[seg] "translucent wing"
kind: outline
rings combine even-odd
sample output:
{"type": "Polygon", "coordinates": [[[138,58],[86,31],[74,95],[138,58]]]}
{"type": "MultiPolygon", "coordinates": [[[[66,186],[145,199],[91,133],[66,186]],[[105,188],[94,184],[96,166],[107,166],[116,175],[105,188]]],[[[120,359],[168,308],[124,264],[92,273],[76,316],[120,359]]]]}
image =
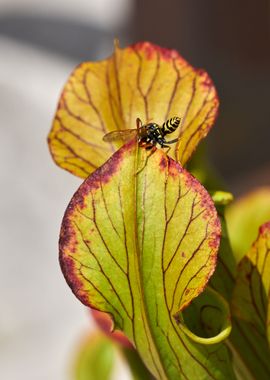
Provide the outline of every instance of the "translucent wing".
{"type": "Polygon", "coordinates": [[[137,135],[137,129],[128,129],[124,130],[116,130],[108,133],[103,136],[103,140],[106,142],[119,141],[127,142],[126,141],[130,140],[137,135]]]}

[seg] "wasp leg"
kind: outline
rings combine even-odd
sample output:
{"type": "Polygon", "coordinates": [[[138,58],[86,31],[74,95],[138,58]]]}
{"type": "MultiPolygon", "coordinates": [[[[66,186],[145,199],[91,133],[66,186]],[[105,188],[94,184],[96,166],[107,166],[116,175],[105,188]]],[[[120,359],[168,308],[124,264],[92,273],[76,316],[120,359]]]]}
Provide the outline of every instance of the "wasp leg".
{"type": "Polygon", "coordinates": [[[144,141],[145,142],[140,142],[140,147],[143,147],[147,150],[153,149],[152,148],[156,145],[152,142],[148,142],[144,141]]]}
{"type": "Polygon", "coordinates": [[[135,174],[137,175],[146,167],[148,160],[157,149],[155,145],[152,144],[154,143],[146,143],[143,145],[140,146],[143,147],[147,150],[150,150],[151,149],[149,156],[148,154],[146,159],[143,163],[143,165],[138,168],[135,174]]]}
{"type": "Polygon", "coordinates": [[[166,153],[167,155],[170,150],[172,148],[169,146],[165,145],[162,147],[167,148],[166,153]]]}
{"type": "Polygon", "coordinates": [[[168,148],[166,152],[167,153],[170,151],[171,147],[167,145],[166,144],[172,144],[178,141],[179,140],[179,136],[178,138],[168,141],[163,141],[166,143],[164,144],[162,144],[161,147],[164,148],[168,148]]]}
{"type": "MultiPolygon", "coordinates": [[[[163,143],[161,146],[161,148],[169,148],[166,150],[166,154],[167,153],[170,151],[171,147],[163,143]]],[[[166,141],[166,143],[167,143],[167,142],[166,141]]]]}
{"type": "Polygon", "coordinates": [[[167,145],[168,144],[172,144],[178,141],[179,141],[179,137],[177,138],[169,141],[165,141],[167,145]]]}

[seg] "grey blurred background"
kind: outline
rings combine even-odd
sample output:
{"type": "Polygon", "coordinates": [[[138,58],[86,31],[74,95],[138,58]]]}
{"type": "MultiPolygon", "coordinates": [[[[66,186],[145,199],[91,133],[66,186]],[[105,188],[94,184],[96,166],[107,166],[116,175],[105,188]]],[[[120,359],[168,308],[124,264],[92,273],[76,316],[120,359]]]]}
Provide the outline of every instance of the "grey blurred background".
{"type": "MultiPolygon", "coordinates": [[[[269,153],[270,131],[270,45],[269,0],[224,1],[163,0],[79,0],[73,1],[57,0],[44,2],[32,0],[0,0],[0,165],[1,171],[0,224],[1,252],[0,287],[0,378],[7,380],[53,380],[69,380],[73,357],[82,336],[92,327],[89,315],[71,293],[63,280],[57,261],[57,244],[60,224],[65,207],[81,181],[55,166],[49,156],[46,140],[61,89],[72,69],[81,61],[103,58],[111,54],[113,37],[118,36],[122,45],[139,40],[146,40],[176,49],[194,66],[206,69],[216,85],[221,102],[220,115],[208,139],[208,151],[213,163],[234,193],[240,194],[256,186],[270,184],[270,162],[269,153]]],[[[125,379],[124,373],[115,378],[125,379]]]]}
{"type": "MultiPolygon", "coordinates": [[[[61,221],[65,208],[81,181],[55,166],[49,154],[46,140],[61,90],[71,71],[80,61],[105,57],[111,54],[114,36],[118,35],[125,44],[127,39],[127,27],[130,23],[132,4],[129,0],[79,0],[73,1],[57,0],[44,2],[32,0],[0,0],[0,174],[1,178],[0,221],[1,260],[0,273],[0,380],[73,380],[72,373],[75,357],[83,337],[93,328],[89,313],[73,295],[64,280],[58,264],[58,238],[61,221]]],[[[126,368],[118,369],[113,376],[114,380],[128,379],[126,368]]]]}
{"type": "Polygon", "coordinates": [[[213,80],[217,89],[221,105],[218,119],[207,140],[209,154],[214,164],[225,179],[230,189],[236,194],[240,194],[257,185],[270,185],[270,156],[269,152],[270,132],[270,0],[221,0],[217,1],[211,0],[198,1],[194,0],[170,0],[165,2],[152,0],[147,1],[137,0],[135,11],[134,36],[140,39],[149,39],[167,47],[175,47],[194,66],[206,69],[213,80]]]}

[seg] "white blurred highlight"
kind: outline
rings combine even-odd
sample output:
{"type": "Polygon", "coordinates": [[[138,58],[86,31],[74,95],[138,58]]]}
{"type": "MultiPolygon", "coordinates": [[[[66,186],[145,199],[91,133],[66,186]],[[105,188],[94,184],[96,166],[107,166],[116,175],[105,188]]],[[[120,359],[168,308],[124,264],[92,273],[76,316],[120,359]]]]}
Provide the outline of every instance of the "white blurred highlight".
{"type": "Polygon", "coordinates": [[[54,1],[50,0],[46,1],[28,0],[0,0],[0,13],[16,11],[17,13],[28,14],[40,14],[55,17],[70,18],[85,22],[91,22],[92,25],[96,25],[101,27],[104,29],[109,29],[117,26],[121,26],[125,25],[131,14],[133,6],[133,0],[72,0],[74,1],[60,0],[54,1]]]}

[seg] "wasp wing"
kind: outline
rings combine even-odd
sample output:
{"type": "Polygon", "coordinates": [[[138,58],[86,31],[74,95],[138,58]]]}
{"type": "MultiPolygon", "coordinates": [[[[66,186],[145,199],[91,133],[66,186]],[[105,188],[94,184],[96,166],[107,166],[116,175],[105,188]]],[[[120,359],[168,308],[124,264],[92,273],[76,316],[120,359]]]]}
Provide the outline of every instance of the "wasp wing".
{"type": "Polygon", "coordinates": [[[116,130],[108,133],[103,136],[103,141],[107,142],[120,141],[126,142],[130,140],[136,136],[137,134],[137,129],[128,129],[124,130],[116,130]]]}

